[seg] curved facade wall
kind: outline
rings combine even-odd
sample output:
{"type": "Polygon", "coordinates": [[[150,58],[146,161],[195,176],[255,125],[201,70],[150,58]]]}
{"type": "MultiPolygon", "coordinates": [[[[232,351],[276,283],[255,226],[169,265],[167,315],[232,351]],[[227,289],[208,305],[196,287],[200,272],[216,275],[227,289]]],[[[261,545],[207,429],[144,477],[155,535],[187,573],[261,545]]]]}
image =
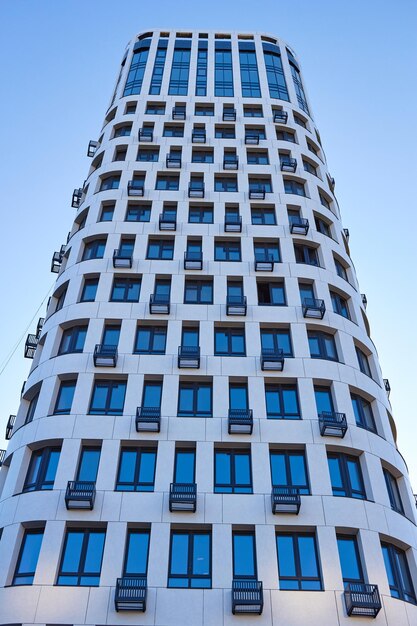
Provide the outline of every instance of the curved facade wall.
{"type": "Polygon", "coordinates": [[[156,626],[253,624],[299,626],[308,623],[329,625],[354,623],[344,591],[349,583],[359,585],[355,603],[376,602],[366,585],[376,585],[380,607],[375,623],[397,626],[417,624],[416,511],[405,463],[396,447],[393,419],[376,353],[321,142],[303,88],[298,62],[286,43],[268,34],[153,32],[136,36],[128,45],[115,90],[76,209],[75,221],[57,266],[59,272],[6,453],[0,472],[0,624],[101,626],[151,623],[156,626]],[[147,588],[146,607],[115,607],[118,577],[147,588]],[[170,483],[196,493],[195,512],[186,511],[190,496],[176,512],[170,483]],[[68,482],[76,480],[88,506],[68,499],[68,482]],[[146,422],[136,415],[160,416],[160,432],[150,432],[146,422]],[[233,606],[232,580],[250,591],[233,606]],[[169,292],[169,313],[163,296],[169,292]]]}

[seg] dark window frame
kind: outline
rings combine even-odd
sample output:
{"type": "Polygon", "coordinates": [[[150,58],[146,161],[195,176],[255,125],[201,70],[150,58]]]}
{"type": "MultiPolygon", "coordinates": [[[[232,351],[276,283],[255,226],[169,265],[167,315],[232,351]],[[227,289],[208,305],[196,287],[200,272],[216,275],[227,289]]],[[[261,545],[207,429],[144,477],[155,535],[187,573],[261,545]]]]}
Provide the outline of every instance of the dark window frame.
{"type": "Polygon", "coordinates": [[[195,417],[204,418],[213,416],[213,387],[212,382],[194,381],[179,381],[178,393],[177,416],[180,417],[195,417]],[[208,411],[198,411],[198,392],[200,388],[206,388],[210,389],[210,407],[208,411]],[[193,396],[191,410],[180,410],[181,392],[184,389],[191,389],[193,396]]]}
{"type": "Polygon", "coordinates": [[[99,586],[100,582],[93,584],[81,584],[81,578],[96,578],[100,579],[106,538],[106,529],[94,528],[77,528],[67,527],[65,535],[64,543],[58,572],[56,586],[99,586]],[[80,558],[77,571],[63,573],[62,569],[64,562],[69,536],[72,533],[78,533],[82,532],[84,535],[80,554],[80,558]],[[86,572],[84,571],[88,548],[89,539],[92,534],[104,534],[103,548],[100,561],[100,566],[98,572],[86,572]],[[64,582],[61,582],[60,579],[65,580],[65,577],[77,578],[77,584],[73,585],[69,585],[64,582]]]}
{"type": "Polygon", "coordinates": [[[284,590],[288,589],[302,591],[323,591],[323,584],[320,559],[317,541],[316,533],[294,532],[288,533],[278,532],[276,534],[276,541],[280,589],[284,590]],[[292,537],[293,543],[293,551],[295,568],[296,574],[293,576],[282,576],[279,571],[279,558],[278,537],[292,537]],[[315,558],[318,576],[302,576],[300,554],[299,539],[303,537],[308,537],[313,538],[315,558]],[[309,581],[318,583],[318,588],[314,589],[303,588],[303,583],[309,581]],[[297,589],[294,587],[285,587],[281,585],[283,581],[293,582],[297,584],[297,589]]]}
{"type": "Polygon", "coordinates": [[[123,415],[127,384],[127,380],[105,379],[96,379],[93,386],[90,401],[88,413],[90,415],[123,415]],[[120,384],[124,384],[123,406],[120,408],[112,408],[111,403],[113,390],[120,384]],[[93,406],[94,395],[96,390],[100,386],[104,387],[107,386],[105,405],[104,407],[100,407],[96,409],[93,406]]]}
{"type": "Polygon", "coordinates": [[[305,450],[292,450],[270,449],[269,453],[271,477],[271,481],[272,487],[290,487],[298,489],[299,493],[302,495],[311,495],[311,491],[308,468],[307,457],[305,450]],[[291,469],[291,465],[290,458],[293,456],[301,456],[303,459],[306,481],[304,485],[294,484],[291,469]],[[285,483],[275,483],[273,480],[272,457],[280,455],[284,457],[286,479],[285,483]]]}
{"type": "Polygon", "coordinates": [[[246,356],[246,344],[245,327],[214,327],[214,356],[246,356]],[[218,351],[216,348],[216,336],[218,332],[222,332],[226,337],[227,343],[227,351],[218,351]],[[237,352],[233,351],[233,335],[243,339],[243,351],[239,351],[237,352]]]}
{"type": "Polygon", "coordinates": [[[172,529],[170,535],[170,541],[168,567],[168,573],[167,588],[200,588],[207,589],[212,587],[212,535],[211,530],[182,530],[172,529]],[[194,537],[197,535],[209,536],[209,548],[208,552],[209,560],[209,575],[203,574],[197,575],[193,573],[194,545],[194,537]],[[188,549],[187,574],[172,574],[173,538],[174,535],[184,535],[188,536],[188,549]],[[171,579],[181,579],[187,582],[187,585],[172,584],[171,579]],[[193,580],[209,581],[209,585],[202,585],[200,586],[193,584],[193,580]]]}
{"type": "Polygon", "coordinates": [[[264,383],[265,393],[266,413],[267,419],[286,419],[297,420],[302,419],[300,407],[298,388],[297,384],[264,383]],[[285,412],[285,403],[283,395],[284,390],[294,392],[298,410],[296,413],[289,412],[285,412]],[[282,408],[281,412],[274,413],[268,412],[268,404],[266,400],[266,392],[277,393],[279,398],[279,406],[282,408]]]}
{"type": "Polygon", "coordinates": [[[253,479],[251,448],[214,448],[214,466],[213,493],[230,494],[253,494],[253,479]],[[225,454],[229,455],[230,461],[230,483],[220,483],[217,479],[217,472],[216,455],[219,454],[225,454]],[[248,458],[249,474],[250,483],[246,484],[237,482],[236,457],[240,456],[245,456],[248,458]]]}
{"type": "Polygon", "coordinates": [[[44,531],[43,527],[38,529],[25,529],[24,533],[20,547],[12,582],[12,586],[32,585],[36,573],[36,569],[39,558],[39,556],[42,546],[44,531]],[[39,548],[39,550],[36,562],[34,571],[22,572],[19,571],[21,566],[24,553],[26,547],[27,537],[33,535],[42,535],[42,539],[39,548]],[[19,580],[24,578],[29,578],[32,580],[29,582],[19,582],[19,580]]]}
{"type": "Polygon", "coordinates": [[[141,278],[115,276],[113,280],[112,289],[110,297],[110,302],[138,302],[140,297],[141,285],[141,278]],[[132,299],[128,297],[131,289],[138,286],[139,291],[137,298],[132,299]],[[114,291],[116,288],[123,289],[124,294],[123,298],[114,298],[114,291]],[[119,282],[119,286],[115,285],[119,282]]]}
{"type": "Polygon", "coordinates": [[[342,484],[340,487],[333,485],[331,471],[329,462],[329,473],[333,496],[338,497],[344,497],[353,498],[359,500],[367,500],[367,495],[363,478],[360,460],[359,456],[353,456],[348,454],[328,452],[327,457],[328,461],[332,459],[337,460],[342,484]],[[348,463],[355,463],[357,475],[361,487],[358,489],[353,488],[352,485],[348,468],[348,463]]]}
{"type": "MultiPolygon", "coordinates": [[[[46,477],[49,470],[49,465],[51,461],[51,454],[56,453],[61,454],[61,446],[48,446],[32,451],[31,456],[22,491],[22,493],[44,490],[52,490],[54,485],[56,474],[56,468],[53,480],[46,480],[46,477]],[[33,468],[36,464],[38,456],[42,458],[41,459],[36,474],[35,480],[29,483],[28,480],[33,468]]],[[[59,456],[56,464],[57,465],[59,461],[59,456]]]]}
{"type": "Polygon", "coordinates": [[[157,447],[145,446],[122,446],[120,451],[115,486],[115,492],[154,492],[156,470],[157,456],[157,447]],[[123,481],[120,479],[120,475],[122,467],[122,457],[125,452],[134,452],[136,456],[135,460],[135,464],[132,481],[123,481]],[[153,479],[152,481],[139,481],[140,476],[142,459],[143,454],[150,454],[151,452],[154,456],[153,479]],[[131,489],[126,488],[126,486],[131,486],[131,489]]]}

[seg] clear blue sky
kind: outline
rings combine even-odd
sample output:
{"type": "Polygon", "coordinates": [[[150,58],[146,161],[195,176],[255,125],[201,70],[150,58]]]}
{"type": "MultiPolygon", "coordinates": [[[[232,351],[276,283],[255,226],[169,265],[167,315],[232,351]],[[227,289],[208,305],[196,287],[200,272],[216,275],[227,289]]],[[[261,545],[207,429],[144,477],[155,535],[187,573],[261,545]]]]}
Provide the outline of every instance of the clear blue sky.
{"type": "MultiPolygon", "coordinates": [[[[70,206],[71,191],[83,183],[91,161],[85,156],[88,140],[97,138],[126,43],[138,31],[154,27],[268,31],[287,39],[301,58],[304,78],[336,188],[345,227],[350,228],[350,245],[362,292],[367,293],[372,336],[379,352],[383,373],[391,382],[393,412],[399,432],[398,444],[409,465],[415,492],[417,488],[417,411],[414,393],[417,383],[417,349],[415,316],[417,312],[416,263],[417,210],[415,200],[417,138],[416,119],[417,3],[413,0],[216,0],[202,1],[166,0],[151,2],[138,0],[0,0],[0,40],[2,97],[0,101],[1,172],[2,176],[0,247],[0,285],[1,289],[0,362],[5,358],[26,328],[55,279],[49,270],[52,253],[64,242],[75,213],[70,206]]],[[[17,411],[22,383],[26,378],[30,363],[23,358],[23,341],[0,379],[0,443],[8,415],[17,411]]]]}

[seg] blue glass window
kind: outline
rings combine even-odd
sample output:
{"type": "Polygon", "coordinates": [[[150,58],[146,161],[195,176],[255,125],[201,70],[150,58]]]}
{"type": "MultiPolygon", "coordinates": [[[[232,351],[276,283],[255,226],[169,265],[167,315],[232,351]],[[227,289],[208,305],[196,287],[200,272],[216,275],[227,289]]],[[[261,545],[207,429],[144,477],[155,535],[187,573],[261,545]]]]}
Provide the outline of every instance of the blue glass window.
{"type": "Polygon", "coordinates": [[[89,414],[96,415],[122,415],[123,411],[126,388],[126,381],[110,380],[96,380],[94,386],[90,405],[89,414]]]}
{"type": "Polygon", "coordinates": [[[271,44],[264,43],[263,45],[265,66],[267,75],[270,97],[279,99],[289,101],[289,97],[283,69],[279,47],[271,44]]]}
{"type": "Polygon", "coordinates": [[[126,136],[130,136],[132,126],[131,122],[130,124],[125,124],[115,127],[113,136],[114,138],[126,136]]]}
{"type": "Polygon", "coordinates": [[[309,110],[306,97],[301,79],[301,75],[296,62],[291,52],[287,49],[288,56],[295,89],[298,103],[299,107],[309,115],[309,110]]]}
{"type": "Polygon", "coordinates": [[[160,326],[156,327],[150,326],[142,326],[137,329],[134,352],[140,354],[165,354],[167,329],[167,326],[160,326]]]}
{"type": "Polygon", "coordinates": [[[360,465],[359,458],[343,454],[328,453],[328,463],[333,493],[334,496],[349,497],[360,499],[366,499],[366,495],[360,465]]]}
{"type": "Polygon", "coordinates": [[[57,585],[78,586],[99,586],[102,560],[106,533],[104,530],[94,529],[68,529],[66,534],[59,572],[57,581],[57,585]]]}
{"type": "Polygon", "coordinates": [[[267,165],[269,164],[268,150],[262,151],[252,151],[248,150],[247,153],[247,163],[249,164],[253,164],[260,165],[258,164],[267,165]]]}
{"type": "Polygon", "coordinates": [[[320,331],[308,331],[308,339],[311,358],[315,358],[338,361],[338,358],[334,336],[320,331]]]}
{"type": "Polygon", "coordinates": [[[12,583],[14,585],[29,585],[33,584],[34,577],[42,543],[44,530],[40,529],[35,529],[33,530],[26,530],[23,539],[12,583]]]}
{"type": "Polygon", "coordinates": [[[299,419],[301,418],[298,399],[297,387],[294,385],[285,385],[265,384],[265,390],[266,410],[268,419],[299,419]]]}
{"type": "Polygon", "coordinates": [[[215,176],[214,187],[214,191],[221,192],[238,192],[238,186],[237,177],[215,176]]]}
{"type": "Polygon", "coordinates": [[[82,258],[83,261],[94,259],[99,259],[103,258],[106,244],[106,239],[94,239],[85,243],[84,251],[82,258]]]}
{"type": "Polygon", "coordinates": [[[145,205],[128,205],[126,215],[126,221],[139,222],[149,222],[150,220],[151,208],[151,204],[147,204],[145,205]]]}
{"type": "Polygon", "coordinates": [[[233,532],[233,579],[257,579],[257,572],[255,536],[254,532],[233,532]]]}
{"type": "Polygon", "coordinates": [[[137,153],[137,157],[136,160],[142,162],[157,162],[159,159],[159,148],[139,148],[137,153]]]}
{"type": "Polygon", "coordinates": [[[284,179],[284,187],[285,193],[290,194],[298,195],[302,196],[306,196],[305,187],[304,188],[304,183],[290,179],[284,179]]]}
{"type": "Polygon", "coordinates": [[[332,303],[333,311],[338,314],[346,318],[346,319],[350,319],[350,314],[347,301],[344,297],[337,293],[330,290],[330,294],[332,303]]]}
{"type": "Polygon", "coordinates": [[[308,480],[307,466],[304,452],[300,451],[270,451],[270,457],[272,486],[281,487],[292,487],[297,488],[300,494],[305,495],[310,494],[309,479],[308,480]]]}
{"type": "Polygon", "coordinates": [[[193,417],[212,417],[212,383],[194,382],[180,382],[179,388],[178,407],[178,416],[193,417]]]}
{"type": "Polygon", "coordinates": [[[356,537],[347,535],[337,535],[337,542],[342,575],[345,586],[351,583],[365,583],[362,569],[356,537]]]}
{"type": "Polygon", "coordinates": [[[239,46],[240,71],[241,75],[242,97],[261,97],[258,69],[257,64],[255,47],[254,43],[248,42],[240,42],[239,46]]]}
{"type": "Polygon", "coordinates": [[[254,251],[255,259],[260,260],[266,259],[271,260],[275,262],[280,262],[280,257],[279,244],[271,242],[254,242],[254,251]]]}
{"type": "Polygon", "coordinates": [[[158,45],[155,57],[155,61],[150,85],[149,94],[156,95],[160,94],[166,57],[168,41],[160,39],[158,45]]]}
{"type": "Polygon", "coordinates": [[[192,162],[195,163],[213,163],[214,161],[214,157],[213,150],[198,150],[194,149],[192,152],[192,162]]]}
{"type": "Polygon", "coordinates": [[[33,451],[22,491],[25,492],[41,490],[49,490],[53,489],[54,482],[61,449],[57,447],[48,447],[33,451]]]}
{"type": "Polygon", "coordinates": [[[164,174],[158,174],[157,177],[155,189],[158,190],[162,190],[177,191],[179,188],[179,176],[168,175],[164,174]]]}
{"type": "Polygon", "coordinates": [[[208,57],[207,42],[200,41],[198,44],[197,62],[196,83],[195,96],[207,96],[207,67],[208,57]]]}
{"type": "Polygon", "coordinates": [[[214,255],[216,261],[241,261],[241,249],[240,240],[230,240],[226,241],[222,240],[216,240],[215,245],[214,255]]]}
{"type": "Polygon", "coordinates": [[[162,382],[158,381],[148,381],[144,383],[142,395],[142,407],[149,408],[160,408],[161,404],[162,392],[162,382]]]}
{"type": "Polygon", "coordinates": [[[283,282],[279,281],[257,281],[258,304],[265,306],[285,306],[286,304],[285,287],[283,282]]]}
{"type": "Polygon", "coordinates": [[[326,387],[321,387],[315,386],[314,389],[316,403],[318,415],[324,412],[333,412],[334,410],[333,402],[330,388],[326,387]]]}
{"type": "Polygon", "coordinates": [[[76,480],[81,481],[96,482],[101,453],[101,447],[83,446],[81,452],[80,458],[77,471],[76,480]]]}
{"type": "Polygon", "coordinates": [[[248,388],[246,384],[239,384],[233,383],[229,385],[229,406],[231,410],[248,410],[249,406],[248,397],[248,388]]]}
{"type": "Polygon", "coordinates": [[[382,543],[381,546],[391,594],[391,596],[411,603],[416,604],[416,596],[413,585],[407,560],[406,552],[391,544],[386,543],[382,543]]]}
{"type": "Polygon", "coordinates": [[[146,530],[129,530],[128,532],[123,572],[123,576],[146,576],[147,572],[148,559],[150,536],[150,531],[146,530]]]}
{"type": "Polygon", "coordinates": [[[124,97],[131,95],[140,94],[144,74],[151,41],[150,39],[145,39],[135,44],[134,51],[129,71],[127,78],[123,95],[124,97]]]}
{"type": "Polygon", "coordinates": [[[368,401],[361,397],[357,395],[352,394],[351,397],[353,410],[355,415],[356,425],[360,427],[375,433],[377,432],[376,426],[372,410],[371,405],[368,401]]]}
{"type": "Polygon", "coordinates": [[[296,533],[288,534],[279,532],[276,536],[278,559],[279,579],[280,589],[295,590],[322,590],[322,585],[318,555],[315,535],[306,533],[296,533]]]}
{"type": "Polygon", "coordinates": [[[357,357],[359,368],[361,372],[368,376],[372,378],[372,373],[371,371],[369,362],[368,357],[361,349],[356,346],[355,345],[355,349],[357,357]]]}
{"type": "Polygon", "coordinates": [[[219,328],[215,328],[214,339],[214,354],[220,356],[246,356],[245,337],[245,332],[244,328],[234,328],[236,327],[228,328],[221,327],[219,328]]]}
{"type": "Polygon", "coordinates": [[[173,483],[191,484],[195,482],[195,470],[196,454],[194,449],[176,449],[175,454],[173,483]]]}
{"type": "Polygon", "coordinates": [[[103,204],[100,216],[100,221],[104,222],[107,221],[112,221],[114,213],[115,208],[115,204],[113,203],[111,204],[103,204]]]}
{"type": "Polygon", "coordinates": [[[81,326],[74,326],[65,330],[63,332],[58,353],[60,355],[64,354],[81,352],[83,351],[88,325],[83,325],[81,326]]]}
{"type": "Polygon", "coordinates": [[[56,402],[54,410],[54,414],[70,414],[73,399],[76,385],[76,381],[62,381],[60,385],[56,402]]]}
{"type": "Polygon", "coordinates": [[[404,515],[404,511],[397,480],[388,470],[384,468],[383,471],[385,481],[389,498],[391,507],[395,511],[404,515]]]}
{"type": "Polygon", "coordinates": [[[116,277],[113,282],[113,286],[110,300],[113,302],[138,302],[140,293],[141,281],[140,279],[130,278],[118,278],[116,277]]]}
{"type": "Polygon", "coordinates": [[[213,208],[209,206],[190,206],[189,211],[189,217],[188,219],[189,223],[213,223],[214,216],[213,215],[213,208]]]}
{"type": "Polygon", "coordinates": [[[214,473],[214,493],[252,493],[252,482],[251,459],[250,450],[238,449],[229,450],[221,449],[215,450],[214,464],[215,468],[214,473]]]}
{"type": "Polygon", "coordinates": [[[115,491],[122,491],[153,492],[154,488],[155,473],[157,453],[157,448],[143,448],[125,447],[121,451],[115,491]]]}
{"type": "Polygon", "coordinates": [[[120,179],[120,175],[118,174],[116,175],[111,175],[104,177],[101,179],[101,183],[99,191],[111,190],[118,189],[119,187],[120,179]]]}
{"type": "Polygon", "coordinates": [[[231,43],[226,41],[222,42],[218,40],[215,44],[215,96],[234,96],[233,79],[232,55],[231,48],[231,43]]]}
{"type": "Polygon", "coordinates": [[[168,587],[195,588],[211,588],[211,533],[206,531],[197,532],[177,531],[171,531],[171,540],[168,579],[168,587]]]}
{"type": "Polygon", "coordinates": [[[153,239],[149,239],[146,259],[173,260],[174,246],[174,239],[163,239],[159,240],[153,239]]]}
{"type": "Polygon", "coordinates": [[[173,95],[187,95],[188,89],[188,85],[191,49],[191,41],[183,40],[177,40],[175,43],[168,94],[173,95]]]}
{"type": "Polygon", "coordinates": [[[212,280],[200,280],[186,279],[185,282],[184,303],[193,304],[213,304],[213,284],[212,280]]]}
{"type": "Polygon", "coordinates": [[[99,278],[85,278],[80,300],[82,302],[91,302],[95,301],[97,291],[99,278]]]}
{"type": "Polygon", "coordinates": [[[282,329],[261,329],[260,333],[261,337],[261,345],[262,349],[277,351],[282,349],[284,356],[292,358],[293,354],[291,336],[290,330],[282,329]]]}

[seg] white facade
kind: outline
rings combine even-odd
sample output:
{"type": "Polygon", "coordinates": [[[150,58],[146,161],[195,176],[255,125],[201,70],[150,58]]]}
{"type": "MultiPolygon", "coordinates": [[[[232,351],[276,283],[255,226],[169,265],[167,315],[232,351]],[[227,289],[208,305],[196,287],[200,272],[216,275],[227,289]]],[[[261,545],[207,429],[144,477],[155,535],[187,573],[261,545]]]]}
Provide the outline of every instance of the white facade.
{"type": "MultiPolygon", "coordinates": [[[[129,43],[112,103],[109,108],[60,265],[59,274],[0,473],[0,626],[25,625],[111,626],[133,624],[161,626],[227,626],[237,623],[281,626],[340,625],[358,621],[347,615],[337,537],[356,537],[363,582],[378,586],[382,607],[375,620],[376,625],[409,626],[417,625],[417,608],[405,587],[388,582],[381,542],[405,558],[415,591],[417,583],[416,509],[405,462],[396,448],[394,423],[333,188],[314,121],[297,98],[289,57],[285,43],[268,34],[182,33],[155,31],[137,36],[129,43]],[[211,536],[211,567],[203,589],[169,587],[170,536],[174,531],[204,531],[211,536]],[[123,575],[128,530],[150,530],[146,611],[115,611],[115,580],[123,575]],[[103,557],[97,586],[60,584],[65,537],[70,529],[105,530],[103,557]],[[255,579],[263,583],[262,615],[232,614],[232,580],[239,577],[233,570],[232,537],[235,532],[254,533],[257,565],[255,579]],[[302,494],[299,514],[272,513],[270,453],[304,451],[310,495],[302,494]],[[315,536],[320,590],[289,590],[278,566],[276,534],[315,536]],[[82,446],[101,447],[93,510],[66,510],[65,497],[68,481],[76,480],[82,446]],[[117,491],[121,448],[157,449],[154,484],[150,491],[117,491]],[[176,449],[195,449],[196,512],[169,512],[169,494],[176,449]],[[215,484],[215,451],[251,451],[251,493],[220,493],[215,484]],[[137,432],[135,419],[146,382],[162,382],[160,433],[137,432]],[[290,331],[292,356],[286,354],[282,371],[261,369],[261,331],[290,331]],[[229,385],[246,385],[254,426],[251,434],[228,433],[229,385]],[[364,481],[352,497],[339,497],[329,471],[328,456],[356,460],[364,481]],[[212,388],[212,416],[179,416],[179,386],[196,382],[212,388]],[[61,448],[53,484],[28,490],[28,469],[34,451],[61,448]],[[127,383],[120,414],[92,412],[94,386],[98,379],[127,383]],[[344,437],[321,435],[315,392],[329,390],[334,412],[345,414],[348,428],[344,437]],[[39,555],[30,585],[16,583],[24,533],[36,529],[44,530],[39,555]],[[289,100],[270,96],[262,45],[279,48],[289,100]],[[175,42],[191,42],[187,94],[169,93],[175,42]],[[234,95],[219,96],[215,78],[215,44],[231,44],[234,95]],[[94,366],[95,345],[102,343],[104,325],[121,326],[116,367],[94,366]],[[182,328],[199,326],[200,368],[178,368],[178,349],[182,341],[182,328]],[[255,48],[261,96],[242,96],[239,44],[242,52],[255,48]],[[166,327],[166,345],[161,354],[134,353],[137,327],[166,327]],[[215,355],[215,331],[224,328],[245,331],[245,356],[215,355]],[[135,45],[149,45],[149,53],[138,93],[123,96],[135,45]],[[297,388],[299,420],[272,413],[273,393],[282,393],[283,386],[297,388]],[[139,301],[111,301],[114,277],[141,279],[139,301]],[[150,313],[150,300],[157,279],[171,280],[170,314],[150,313]],[[212,281],[212,304],[184,303],[186,281],[212,281]],[[227,315],[228,282],[242,282],[248,306],[245,315],[227,315]],[[314,298],[325,302],[324,318],[305,317],[299,283],[312,285],[314,298]],[[61,353],[64,330],[89,325],[82,351],[61,353]],[[195,95],[199,42],[207,42],[208,60],[206,95],[195,95]],[[270,272],[255,267],[255,244],[278,246],[279,255],[270,272]],[[168,43],[160,93],[150,95],[156,51],[162,40],[168,43]],[[132,268],[113,267],[113,253],[125,238],[134,240],[132,268]],[[183,269],[187,242],[201,239],[203,270],[183,269]],[[148,239],[174,241],[173,259],[148,259],[148,239]],[[61,382],[77,380],[69,411],[56,411],[61,382]],[[240,261],[216,261],[215,244],[240,244],[240,261]],[[242,219],[242,232],[225,232],[225,212],[237,209],[242,219]],[[84,260],[86,243],[105,238],[104,257],[84,260]],[[159,230],[159,214],[176,207],[176,230],[159,230]],[[189,198],[190,176],[204,176],[204,198],[189,198]],[[202,207],[213,212],[213,223],[190,221],[189,208],[202,207]],[[317,333],[338,355],[311,356],[317,333]],[[81,301],[86,278],[99,278],[94,301],[81,301]],[[158,176],[180,177],[178,190],[156,190],[158,176]],[[126,221],[127,208],[151,209],[149,221],[126,221]],[[397,483],[402,513],[388,492],[384,469],[397,483]],[[286,301],[268,306],[262,301],[275,283],[286,301]],[[144,196],[128,195],[128,182],[144,176],[144,196]],[[166,155],[181,147],[181,168],[166,168],[166,155]],[[237,169],[223,169],[224,150],[238,156],[237,169]],[[293,219],[295,212],[308,221],[308,232],[291,233],[291,224],[306,225],[293,219]],[[137,160],[138,151],[160,148],[156,161],[137,160]],[[267,184],[265,199],[249,197],[254,183],[267,184]],[[363,400],[364,424],[354,412],[351,396],[363,400]],[[152,141],[138,141],[138,131],[149,124],[153,127],[152,141]],[[205,126],[206,143],[192,142],[194,128],[205,126]],[[248,163],[248,152],[269,157],[269,164],[248,163]],[[121,179],[112,189],[99,190],[109,174],[121,179]],[[197,150],[212,153],[212,162],[195,162],[197,150]],[[371,376],[360,369],[356,347],[366,359],[371,376]],[[214,106],[214,115],[194,115],[202,105],[214,106]],[[114,205],[112,220],[102,221],[103,207],[114,205]],[[237,191],[215,191],[228,178],[237,191]],[[183,128],[183,137],[165,136],[171,127],[183,128]],[[116,137],[118,128],[131,125],[130,134],[116,137]],[[247,116],[248,108],[262,110],[262,116],[247,116]],[[288,171],[288,158],[297,160],[295,172],[288,171]],[[162,103],[165,113],[145,113],[162,103]],[[265,133],[255,146],[250,136],[265,133]],[[181,119],[181,104],[186,106],[185,121],[181,119]],[[223,131],[236,137],[215,137],[223,131]],[[289,117],[275,122],[281,111],[289,117]],[[267,408],[265,386],[271,393],[267,408]]],[[[303,584],[302,573],[293,584],[303,584]]]]}

